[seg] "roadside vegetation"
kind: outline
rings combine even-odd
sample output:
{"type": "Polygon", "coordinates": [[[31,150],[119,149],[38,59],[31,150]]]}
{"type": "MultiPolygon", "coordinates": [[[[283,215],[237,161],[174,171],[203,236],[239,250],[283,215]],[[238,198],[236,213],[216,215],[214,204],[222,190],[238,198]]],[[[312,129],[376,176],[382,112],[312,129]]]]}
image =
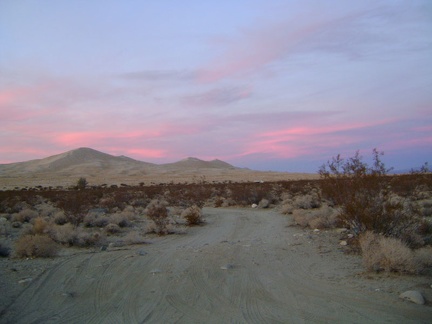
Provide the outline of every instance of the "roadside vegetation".
{"type": "Polygon", "coordinates": [[[383,154],[374,148],[372,155],[372,165],[368,165],[357,151],[353,157],[344,159],[339,155],[329,161],[320,168],[319,173],[321,177],[321,190],[322,196],[338,209],[334,224],[348,229],[352,236],[354,246],[359,245],[366,268],[375,271],[380,271],[410,273],[420,273],[426,271],[432,267],[432,225],[429,208],[432,202],[432,179],[426,163],[420,170],[409,175],[395,176],[388,176],[389,170],[380,159],[383,154]]]}
{"type": "Polygon", "coordinates": [[[335,229],[343,230],[340,238],[347,242],[346,250],[362,253],[366,269],[374,271],[386,271],[408,273],[422,273],[432,266],[432,175],[426,166],[407,175],[389,175],[389,171],[381,160],[382,153],[373,150],[371,166],[364,162],[359,152],[347,160],[338,155],[319,169],[321,180],[281,181],[277,182],[213,183],[206,182],[204,178],[193,183],[128,186],[93,186],[81,177],[73,188],[36,188],[21,190],[0,191],[0,257],[53,257],[64,247],[103,249],[134,244],[143,244],[152,235],[184,234],[188,227],[205,224],[202,207],[231,207],[276,208],[282,213],[290,215],[296,225],[314,230],[335,229]]]}

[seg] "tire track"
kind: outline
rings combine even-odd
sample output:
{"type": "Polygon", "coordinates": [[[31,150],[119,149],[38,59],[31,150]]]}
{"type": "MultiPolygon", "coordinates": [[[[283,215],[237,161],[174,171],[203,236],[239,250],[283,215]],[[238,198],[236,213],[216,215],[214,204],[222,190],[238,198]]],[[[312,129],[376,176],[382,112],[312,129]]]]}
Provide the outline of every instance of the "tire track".
{"type": "Polygon", "coordinates": [[[308,237],[302,230],[286,227],[288,219],[272,211],[245,209],[205,209],[204,214],[209,220],[205,226],[192,228],[185,236],[153,237],[154,244],[145,247],[147,254],[140,256],[137,252],[143,247],[132,247],[128,250],[75,255],[57,264],[34,280],[12,303],[0,321],[8,323],[169,323],[222,322],[226,323],[347,322],[428,322],[432,316],[430,308],[426,307],[420,308],[398,300],[392,302],[373,292],[362,292],[360,283],[353,287],[337,281],[344,273],[334,276],[331,271],[338,271],[338,265],[327,265],[336,260],[323,258],[317,251],[315,237],[308,237]],[[234,265],[224,270],[220,267],[227,264],[234,265]],[[151,274],[152,269],[160,269],[159,273],[151,274]]]}

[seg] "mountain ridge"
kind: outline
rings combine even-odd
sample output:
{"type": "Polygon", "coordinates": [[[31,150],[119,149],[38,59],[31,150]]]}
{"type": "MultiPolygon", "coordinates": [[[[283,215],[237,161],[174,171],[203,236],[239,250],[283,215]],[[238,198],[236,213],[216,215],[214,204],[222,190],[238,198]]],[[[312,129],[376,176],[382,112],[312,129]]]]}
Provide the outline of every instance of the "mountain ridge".
{"type": "Polygon", "coordinates": [[[80,171],[84,173],[88,171],[95,172],[111,169],[116,170],[120,173],[130,171],[136,172],[155,171],[171,171],[189,169],[237,169],[229,163],[216,159],[211,161],[205,161],[194,157],[190,157],[176,162],[163,164],[156,164],[137,160],[123,155],[116,156],[86,147],[80,147],[80,148],[49,156],[45,158],[6,164],[0,164],[0,174],[10,173],[11,174],[25,174],[53,172],[67,172],[80,171]]]}

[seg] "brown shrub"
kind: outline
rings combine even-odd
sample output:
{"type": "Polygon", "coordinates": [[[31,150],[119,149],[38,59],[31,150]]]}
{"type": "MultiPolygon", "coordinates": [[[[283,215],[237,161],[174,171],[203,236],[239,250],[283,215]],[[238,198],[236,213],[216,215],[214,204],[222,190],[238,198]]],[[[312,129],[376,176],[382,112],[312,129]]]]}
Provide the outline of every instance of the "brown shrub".
{"type": "Polygon", "coordinates": [[[394,238],[376,234],[372,232],[368,231],[359,236],[359,241],[363,259],[363,263],[366,268],[371,271],[381,271],[407,273],[419,273],[423,267],[415,262],[414,254],[412,250],[407,247],[401,240],[394,238]]]}
{"type": "Polygon", "coordinates": [[[52,257],[57,255],[59,248],[57,244],[50,237],[43,235],[24,235],[19,238],[15,243],[15,247],[14,251],[16,256],[21,258],[26,257],[52,257]]]}
{"type": "Polygon", "coordinates": [[[45,219],[41,217],[36,217],[33,222],[33,226],[32,230],[34,234],[42,234],[40,235],[47,233],[48,230],[50,225],[45,219]]]}
{"type": "Polygon", "coordinates": [[[181,213],[181,217],[186,219],[187,223],[189,226],[198,225],[202,223],[203,222],[201,209],[198,206],[194,205],[186,209],[181,213]]]}

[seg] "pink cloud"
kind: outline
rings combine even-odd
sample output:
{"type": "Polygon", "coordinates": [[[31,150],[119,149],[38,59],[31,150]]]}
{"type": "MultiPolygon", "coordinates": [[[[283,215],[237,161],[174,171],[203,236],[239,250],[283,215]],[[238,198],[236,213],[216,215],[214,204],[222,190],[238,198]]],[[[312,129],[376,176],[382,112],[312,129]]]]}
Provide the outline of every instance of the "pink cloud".
{"type": "Polygon", "coordinates": [[[300,127],[296,126],[275,131],[264,132],[254,135],[239,156],[245,156],[255,154],[267,154],[269,158],[295,158],[303,156],[316,156],[330,150],[340,150],[346,147],[355,148],[359,149],[368,138],[367,134],[369,129],[373,129],[383,127],[397,123],[397,120],[390,119],[381,121],[367,122],[361,122],[349,123],[341,121],[339,123],[331,125],[326,125],[324,120],[320,124],[316,124],[317,121],[311,120],[311,124],[317,125],[300,127]]]}

